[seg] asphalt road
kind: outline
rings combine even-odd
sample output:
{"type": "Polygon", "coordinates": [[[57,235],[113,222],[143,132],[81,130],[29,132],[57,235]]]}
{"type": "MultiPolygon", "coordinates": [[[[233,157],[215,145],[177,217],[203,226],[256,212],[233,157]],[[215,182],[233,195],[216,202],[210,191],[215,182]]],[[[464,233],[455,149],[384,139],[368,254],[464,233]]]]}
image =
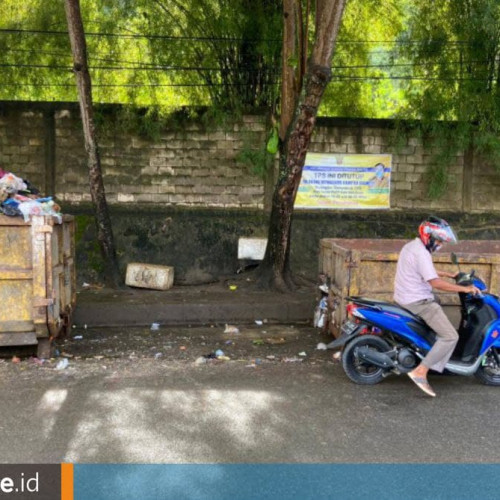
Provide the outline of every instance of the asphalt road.
{"type": "MultiPolygon", "coordinates": [[[[497,415],[500,399],[500,388],[484,386],[475,379],[448,375],[431,375],[431,382],[438,395],[435,399],[425,396],[405,377],[391,377],[374,387],[358,386],[350,382],[328,353],[318,352],[302,361],[278,357],[257,363],[244,355],[226,362],[197,365],[190,358],[137,357],[123,356],[104,358],[97,356],[72,359],[65,370],[56,370],[53,363],[40,366],[30,361],[15,364],[7,360],[0,362],[0,399],[2,403],[0,426],[0,458],[5,463],[298,463],[405,463],[410,462],[499,463],[500,436],[497,432],[497,415]]],[[[317,340],[308,329],[304,336],[310,350],[317,340]]]]}

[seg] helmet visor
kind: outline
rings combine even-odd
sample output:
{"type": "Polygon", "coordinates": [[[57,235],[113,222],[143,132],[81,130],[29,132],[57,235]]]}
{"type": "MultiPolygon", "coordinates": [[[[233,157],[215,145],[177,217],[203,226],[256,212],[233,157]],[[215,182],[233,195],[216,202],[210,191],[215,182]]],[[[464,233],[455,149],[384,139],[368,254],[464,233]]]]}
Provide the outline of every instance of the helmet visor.
{"type": "Polygon", "coordinates": [[[448,243],[455,244],[459,241],[455,234],[452,228],[448,225],[447,225],[443,227],[440,227],[435,233],[435,239],[443,243],[448,243]]]}

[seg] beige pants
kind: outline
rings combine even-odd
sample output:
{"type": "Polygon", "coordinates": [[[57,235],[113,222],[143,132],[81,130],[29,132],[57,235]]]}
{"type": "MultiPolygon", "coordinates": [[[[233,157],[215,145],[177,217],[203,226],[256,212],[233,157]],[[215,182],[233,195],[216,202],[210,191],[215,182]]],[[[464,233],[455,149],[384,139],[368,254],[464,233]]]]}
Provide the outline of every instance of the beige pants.
{"type": "Polygon", "coordinates": [[[441,307],[437,302],[431,300],[423,302],[421,301],[414,303],[405,305],[404,307],[423,319],[427,324],[437,335],[436,341],[422,362],[428,368],[439,372],[443,371],[454,350],[459,338],[458,334],[441,307]]]}

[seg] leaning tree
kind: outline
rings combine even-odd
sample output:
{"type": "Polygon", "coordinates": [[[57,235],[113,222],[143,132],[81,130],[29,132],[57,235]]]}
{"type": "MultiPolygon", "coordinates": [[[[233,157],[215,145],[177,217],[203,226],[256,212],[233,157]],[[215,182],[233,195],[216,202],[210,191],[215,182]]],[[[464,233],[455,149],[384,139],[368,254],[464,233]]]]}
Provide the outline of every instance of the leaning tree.
{"type": "Polygon", "coordinates": [[[80,9],[79,0],[65,0],[65,7],[74,64],[73,68],[76,78],[87,159],[89,173],[90,191],[95,213],[97,229],[97,236],[105,264],[105,275],[106,283],[113,287],[119,286],[121,282],[111,223],[105,194],[95,124],[93,116],[93,109],[91,85],[91,80],[88,68],[85,36],[80,9]]]}
{"type": "Polygon", "coordinates": [[[279,129],[279,164],[278,177],[273,196],[268,235],[268,243],[264,259],[259,268],[259,282],[261,286],[285,291],[295,288],[290,267],[290,242],[293,208],[318,110],[326,87],[331,78],[331,64],[337,37],[345,6],[347,0],[316,0],[314,27],[310,26],[311,9],[310,0],[283,0],[283,14],[284,28],[283,32],[281,110],[279,129]],[[311,49],[308,44],[311,29],[313,29],[311,49]]]}

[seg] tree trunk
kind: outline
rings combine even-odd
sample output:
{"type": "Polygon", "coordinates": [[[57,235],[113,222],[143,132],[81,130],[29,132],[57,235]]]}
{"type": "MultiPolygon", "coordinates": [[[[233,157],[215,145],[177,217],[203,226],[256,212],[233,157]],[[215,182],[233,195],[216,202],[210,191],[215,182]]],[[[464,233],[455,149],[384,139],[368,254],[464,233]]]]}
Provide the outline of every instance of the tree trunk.
{"type": "MultiPolygon", "coordinates": [[[[331,78],[331,60],[340,23],[345,5],[345,0],[318,0],[316,16],[316,38],[304,79],[304,86],[297,101],[293,115],[294,119],[288,124],[285,135],[280,142],[279,174],[273,197],[268,234],[268,243],[265,256],[259,270],[260,276],[259,282],[262,287],[269,287],[284,291],[294,288],[293,280],[290,271],[290,248],[293,208],[314,126],[318,109],[326,87],[331,78]]],[[[285,29],[283,54],[292,54],[294,50],[290,49],[290,30],[286,25],[289,15],[285,10],[285,29]]],[[[283,81],[282,91],[286,97],[283,103],[283,107],[291,102],[289,87],[290,81],[283,81]]],[[[290,109],[282,109],[282,118],[290,116],[290,109]]],[[[291,9],[293,1],[284,2],[284,7],[291,9]]],[[[281,133],[286,124],[282,120],[281,133]]],[[[283,65],[287,64],[287,60],[283,59],[283,65]]]]}
{"type": "Polygon", "coordinates": [[[94,208],[97,230],[97,236],[105,266],[105,277],[107,286],[118,287],[121,283],[110,217],[106,199],[101,167],[100,158],[93,114],[91,83],[90,75],[88,70],[86,44],[83,24],[80,9],[79,0],[65,0],[65,9],[73,57],[73,68],[76,78],[83,130],[89,175],[90,192],[94,208]]]}

